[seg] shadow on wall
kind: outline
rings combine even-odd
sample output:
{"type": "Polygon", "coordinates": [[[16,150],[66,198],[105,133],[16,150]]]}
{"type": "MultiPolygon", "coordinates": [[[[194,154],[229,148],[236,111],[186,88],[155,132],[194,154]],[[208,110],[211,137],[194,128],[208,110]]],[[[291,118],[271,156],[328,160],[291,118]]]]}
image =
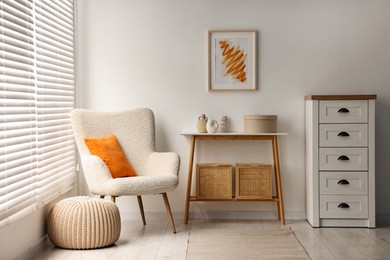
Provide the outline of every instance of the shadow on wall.
{"type": "Polygon", "coordinates": [[[379,220],[390,220],[390,204],[388,201],[389,195],[390,173],[389,175],[390,143],[390,104],[387,100],[381,99],[379,94],[376,104],[376,148],[375,150],[376,162],[376,210],[379,220]]]}
{"type": "Polygon", "coordinates": [[[156,114],[155,117],[155,124],[156,130],[155,128],[156,144],[156,150],[160,152],[170,151],[174,151],[174,149],[170,143],[168,133],[166,127],[162,122],[161,120],[158,120],[156,114]]]}

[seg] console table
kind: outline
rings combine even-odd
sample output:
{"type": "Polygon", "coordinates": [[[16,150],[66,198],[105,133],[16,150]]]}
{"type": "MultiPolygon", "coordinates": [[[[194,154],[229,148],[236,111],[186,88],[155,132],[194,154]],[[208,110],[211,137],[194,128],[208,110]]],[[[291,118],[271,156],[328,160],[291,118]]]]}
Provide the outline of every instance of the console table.
{"type": "MultiPolygon", "coordinates": [[[[204,200],[198,199],[194,196],[191,195],[192,178],[194,158],[194,153],[197,140],[256,140],[267,140],[271,141],[272,145],[273,159],[274,164],[275,184],[276,195],[271,197],[273,199],[254,199],[251,201],[267,201],[276,202],[278,207],[278,218],[284,226],[285,222],[282,194],[281,178],[279,161],[278,148],[278,136],[285,135],[287,133],[193,133],[189,132],[180,134],[191,138],[190,151],[187,186],[186,201],[185,207],[184,224],[188,224],[188,218],[190,202],[201,201],[212,201],[210,200],[204,200]]],[[[232,199],[222,200],[225,201],[244,201],[233,198],[232,199]]]]}

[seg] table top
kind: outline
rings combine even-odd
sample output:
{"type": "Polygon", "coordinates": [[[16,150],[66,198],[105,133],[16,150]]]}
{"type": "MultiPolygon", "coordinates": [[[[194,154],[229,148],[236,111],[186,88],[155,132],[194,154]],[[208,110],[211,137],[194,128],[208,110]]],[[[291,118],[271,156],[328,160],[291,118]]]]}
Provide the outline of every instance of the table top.
{"type": "Polygon", "coordinates": [[[182,132],[181,135],[188,136],[273,136],[277,135],[278,136],[287,135],[287,133],[252,133],[236,132],[218,133],[203,133],[193,132],[187,131],[189,132],[182,132]]]}

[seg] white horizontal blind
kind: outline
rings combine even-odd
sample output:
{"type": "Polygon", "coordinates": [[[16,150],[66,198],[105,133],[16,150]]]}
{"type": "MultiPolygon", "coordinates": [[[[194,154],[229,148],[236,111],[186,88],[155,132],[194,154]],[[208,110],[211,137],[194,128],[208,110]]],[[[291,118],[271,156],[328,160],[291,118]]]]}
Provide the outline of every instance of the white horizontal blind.
{"type": "Polygon", "coordinates": [[[0,5],[0,142],[0,227],[32,212],[71,189],[76,181],[75,158],[75,149],[70,122],[69,113],[74,107],[75,100],[74,55],[74,33],[73,0],[1,0],[0,5]]]}

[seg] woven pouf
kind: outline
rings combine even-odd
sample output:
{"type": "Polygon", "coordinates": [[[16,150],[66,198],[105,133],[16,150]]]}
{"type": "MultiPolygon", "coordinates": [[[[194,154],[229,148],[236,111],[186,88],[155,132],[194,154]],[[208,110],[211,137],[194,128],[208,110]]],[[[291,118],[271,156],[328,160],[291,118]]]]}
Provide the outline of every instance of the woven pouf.
{"type": "Polygon", "coordinates": [[[88,249],[99,248],[111,245],[117,241],[120,235],[121,225],[119,210],[115,203],[107,200],[84,196],[65,198],[54,205],[49,214],[48,221],[48,236],[54,245],[62,248],[71,249],[88,249]]]}

